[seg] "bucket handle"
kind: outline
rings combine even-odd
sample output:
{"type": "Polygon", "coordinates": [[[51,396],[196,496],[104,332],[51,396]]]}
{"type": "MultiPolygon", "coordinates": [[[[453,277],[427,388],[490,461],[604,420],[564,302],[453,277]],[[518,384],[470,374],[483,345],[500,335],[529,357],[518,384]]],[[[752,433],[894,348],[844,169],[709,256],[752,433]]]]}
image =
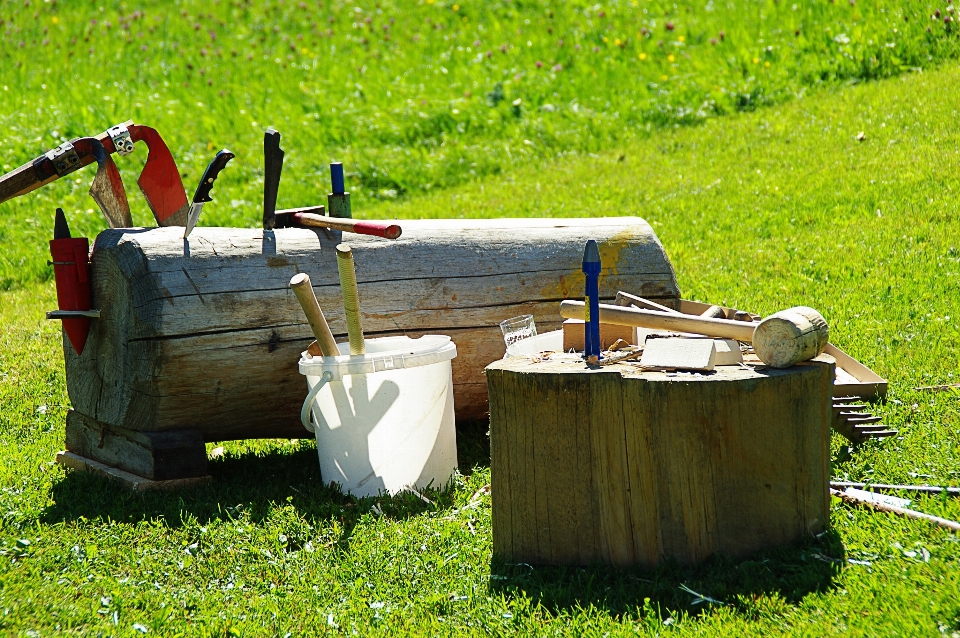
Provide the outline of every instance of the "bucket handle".
{"type": "Polygon", "coordinates": [[[333,373],[329,370],[323,372],[320,380],[309,392],[303,404],[300,415],[301,423],[309,432],[314,433],[315,429],[312,423],[312,406],[316,397],[324,386],[329,382],[333,380],[333,373]]]}

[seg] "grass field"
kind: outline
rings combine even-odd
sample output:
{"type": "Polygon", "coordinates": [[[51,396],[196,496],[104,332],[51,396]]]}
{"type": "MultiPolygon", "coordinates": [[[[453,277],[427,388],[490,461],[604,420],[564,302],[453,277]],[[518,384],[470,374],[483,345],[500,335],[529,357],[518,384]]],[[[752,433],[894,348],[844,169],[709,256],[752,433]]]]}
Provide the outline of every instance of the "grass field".
{"type": "MultiPolygon", "coordinates": [[[[960,52],[953,7],[907,1],[724,2],[615,1],[611,3],[447,0],[391,1],[352,3],[230,0],[219,2],[105,1],[41,2],[0,4],[0,168],[7,172],[68,138],[94,134],[128,118],[157,127],[173,150],[191,195],[201,172],[217,150],[229,146],[238,156],[217,183],[216,202],[204,208],[205,224],[256,226],[262,197],[262,131],[271,124],[283,133],[286,156],[279,206],[318,204],[329,187],[325,162],[344,160],[355,202],[388,201],[497,175],[554,158],[596,152],[646,137],[657,131],[802,97],[812,89],[896,75],[933,66],[960,52]]],[[[15,246],[0,253],[0,289],[51,278],[41,242],[49,237],[53,208],[63,205],[76,229],[91,235],[105,225],[87,193],[93,168],[4,206],[5,217],[17,220],[16,231],[0,228],[0,240],[15,246]]],[[[134,223],[153,223],[134,184],[144,152],[119,161],[133,199],[134,223]]]]}
{"type": "MultiPolygon", "coordinates": [[[[41,267],[51,223],[45,216],[60,200],[72,202],[71,223],[91,234],[103,223],[92,213],[84,217],[87,173],[80,184],[68,180],[0,207],[5,219],[0,324],[0,631],[8,634],[171,635],[467,635],[520,633],[534,635],[960,635],[960,538],[935,527],[833,504],[829,534],[739,563],[717,558],[699,569],[665,566],[655,571],[532,568],[496,562],[490,552],[490,497],[476,492],[489,481],[489,456],[482,422],[459,431],[462,476],[453,490],[428,504],[409,498],[369,501],[353,501],[322,487],[312,441],[227,443],[225,457],[211,461],[211,485],[168,495],[134,495],[92,476],[65,473],[51,461],[62,444],[66,398],[58,326],[41,318],[56,300],[41,267]],[[720,602],[699,604],[683,586],[720,602]]],[[[852,450],[833,437],[833,475],[858,480],[959,485],[960,394],[916,392],[915,386],[958,381],[960,247],[955,195],[960,189],[960,68],[956,64],[855,86],[839,86],[843,77],[859,77],[854,65],[819,86],[799,70],[830,61],[824,50],[784,53],[793,71],[782,76],[787,103],[685,126],[596,131],[596,146],[529,147],[531,155],[469,178],[443,161],[444,188],[406,188],[395,197],[380,197],[356,174],[358,217],[640,215],[652,222],[674,264],[684,296],[766,312],[801,303],[820,309],[830,322],[832,341],[891,380],[890,402],[874,408],[901,436],[852,450]]],[[[246,200],[234,213],[209,206],[209,222],[257,224],[260,126],[244,133],[222,115],[187,123],[155,106],[141,117],[175,129],[184,171],[195,176],[210,153],[200,137],[244,146],[250,159],[217,189],[217,201],[246,200]]],[[[14,166],[55,141],[44,128],[61,124],[26,111],[25,103],[41,100],[52,113],[54,99],[34,87],[0,110],[7,129],[0,157],[14,166]]],[[[718,4],[714,12],[680,10],[706,34],[724,26],[727,44],[770,30],[718,4]]],[[[428,42],[480,21],[463,6],[468,22],[453,21],[453,7],[439,2],[399,12],[391,34],[410,34],[428,11],[445,10],[450,30],[422,29],[428,42]]],[[[692,86],[722,69],[728,58],[689,32],[686,43],[714,61],[685,80],[692,86]]],[[[280,205],[306,203],[323,190],[285,174],[280,205]]],[[[327,142],[325,125],[311,133],[327,153],[367,166],[350,140],[327,142]]],[[[76,125],[99,129],[131,112],[110,104],[101,112],[78,111],[76,125]]],[[[867,30],[880,28],[896,11],[860,1],[854,6],[867,30]]],[[[916,509],[960,520],[960,501],[920,497],[916,509]]],[[[933,8],[911,7],[910,41],[924,40],[933,8]]],[[[304,167],[309,144],[279,124],[289,153],[304,167]]],[[[391,148],[365,129],[355,143],[388,162],[391,148]]],[[[850,3],[812,5],[835,32],[850,3]]],[[[494,150],[527,133],[519,128],[476,135],[494,150]]],[[[518,12],[515,21],[546,13],[547,5],[511,3],[497,10],[518,12]]],[[[932,58],[951,56],[952,36],[945,31],[928,47],[932,58]]],[[[14,23],[24,30],[34,8],[52,24],[48,4],[17,11],[14,23]]],[[[790,16],[791,4],[749,5],[759,15],[790,16]]],[[[291,61],[276,72],[277,88],[297,80],[291,61]]],[[[24,50],[2,49],[25,63],[41,51],[39,41],[24,50]]],[[[588,143],[593,134],[569,113],[564,123],[588,143]]],[[[248,32],[262,32],[263,14],[251,14],[248,32]]],[[[203,12],[247,11],[225,2],[203,12]]],[[[124,42],[93,53],[103,62],[124,42]]],[[[586,7],[554,8],[556,20],[586,7]]],[[[630,5],[610,5],[610,24],[630,5]]],[[[0,83],[12,82],[9,64],[1,64],[0,83]]],[[[612,77],[640,63],[637,52],[612,77]]],[[[181,87],[172,83],[169,99],[184,99],[181,87]]],[[[179,12],[166,12],[163,20],[179,25],[179,12]]],[[[59,7],[63,27],[75,10],[59,7]]],[[[283,107],[293,114],[302,104],[291,100],[283,107]]],[[[440,147],[416,151],[439,158],[440,147]]]]}

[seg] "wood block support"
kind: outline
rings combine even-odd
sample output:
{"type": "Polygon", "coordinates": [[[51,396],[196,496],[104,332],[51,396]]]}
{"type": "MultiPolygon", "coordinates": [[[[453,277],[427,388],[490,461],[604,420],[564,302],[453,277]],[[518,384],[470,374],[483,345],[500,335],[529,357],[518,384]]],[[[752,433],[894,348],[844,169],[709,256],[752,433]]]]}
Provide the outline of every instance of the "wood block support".
{"type": "Polygon", "coordinates": [[[207,475],[207,461],[205,445],[201,433],[194,429],[185,429],[163,432],[139,432],[102,424],[74,410],[69,410],[67,415],[66,432],[66,447],[68,451],[80,456],[133,474],[143,478],[158,481],[199,477],[207,475]]]}
{"type": "Polygon", "coordinates": [[[98,474],[119,482],[134,492],[176,490],[201,485],[210,481],[212,477],[208,475],[190,478],[163,480],[150,480],[68,451],[57,452],[55,462],[70,469],[98,474]]]}
{"type": "Polygon", "coordinates": [[[829,428],[832,418],[833,359],[825,354],[808,363],[781,370],[725,366],[708,375],[644,372],[624,363],[590,370],[574,355],[557,354],[536,363],[525,357],[511,357],[491,364],[485,371],[489,386],[494,555],[508,561],[534,564],[587,565],[596,562],[652,567],[668,556],[683,564],[695,564],[718,552],[735,559],[825,531],[829,522],[829,428]]]}

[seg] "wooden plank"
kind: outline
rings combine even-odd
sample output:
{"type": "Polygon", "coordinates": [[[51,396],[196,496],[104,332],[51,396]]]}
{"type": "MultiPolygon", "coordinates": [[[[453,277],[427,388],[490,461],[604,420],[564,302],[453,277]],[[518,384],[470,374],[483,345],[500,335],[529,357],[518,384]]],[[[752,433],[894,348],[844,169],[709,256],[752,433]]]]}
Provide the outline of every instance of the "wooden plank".
{"type": "Polygon", "coordinates": [[[200,431],[183,429],[169,432],[139,432],[110,427],[95,421],[73,410],[68,410],[66,426],[66,447],[70,452],[152,480],[169,480],[207,475],[207,461],[204,443],[200,431]]]}
{"type": "Polygon", "coordinates": [[[672,338],[647,339],[640,363],[644,367],[702,371],[711,371],[715,368],[716,348],[713,339],[702,339],[672,338]]]}
{"type": "MultiPolygon", "coordinates": [[[[631,327],[612,324],[600,323],[600,331],[601,349],[607,349],[620,338],[628,344],[636,344],[636,329],[631,327]]],[[[563,332],[563,350],[568,351],[572,349],[580,351],[584,350],[584,321],[575,319],[565,319],[562,324],[563,332]]]]}
{"type": "Polygon", "coordinates": [[[155,491],[169,491],[189,488],[209,483],[213,478],[209,475],[187,478],[164,480],[151,480],[99,462],[68,451],[61,451],[56,454],[55,462],[73,470],[94,473],[115,480],[134,492],[155,491]]]}

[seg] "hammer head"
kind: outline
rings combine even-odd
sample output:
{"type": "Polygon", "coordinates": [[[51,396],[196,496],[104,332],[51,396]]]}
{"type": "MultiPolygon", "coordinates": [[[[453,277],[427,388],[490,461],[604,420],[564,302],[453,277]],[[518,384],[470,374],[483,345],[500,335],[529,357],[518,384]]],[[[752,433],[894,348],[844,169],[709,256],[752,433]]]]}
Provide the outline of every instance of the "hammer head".
{"type": "Polygon", "coordinates": [[[301,208],[277,211],[274,214],[274,228],[286,228],[299,227],[294,216],[297,214],[310,213],[308,214],[325,215],[325,206],[319,206],[310,208],[301,208]]]}

